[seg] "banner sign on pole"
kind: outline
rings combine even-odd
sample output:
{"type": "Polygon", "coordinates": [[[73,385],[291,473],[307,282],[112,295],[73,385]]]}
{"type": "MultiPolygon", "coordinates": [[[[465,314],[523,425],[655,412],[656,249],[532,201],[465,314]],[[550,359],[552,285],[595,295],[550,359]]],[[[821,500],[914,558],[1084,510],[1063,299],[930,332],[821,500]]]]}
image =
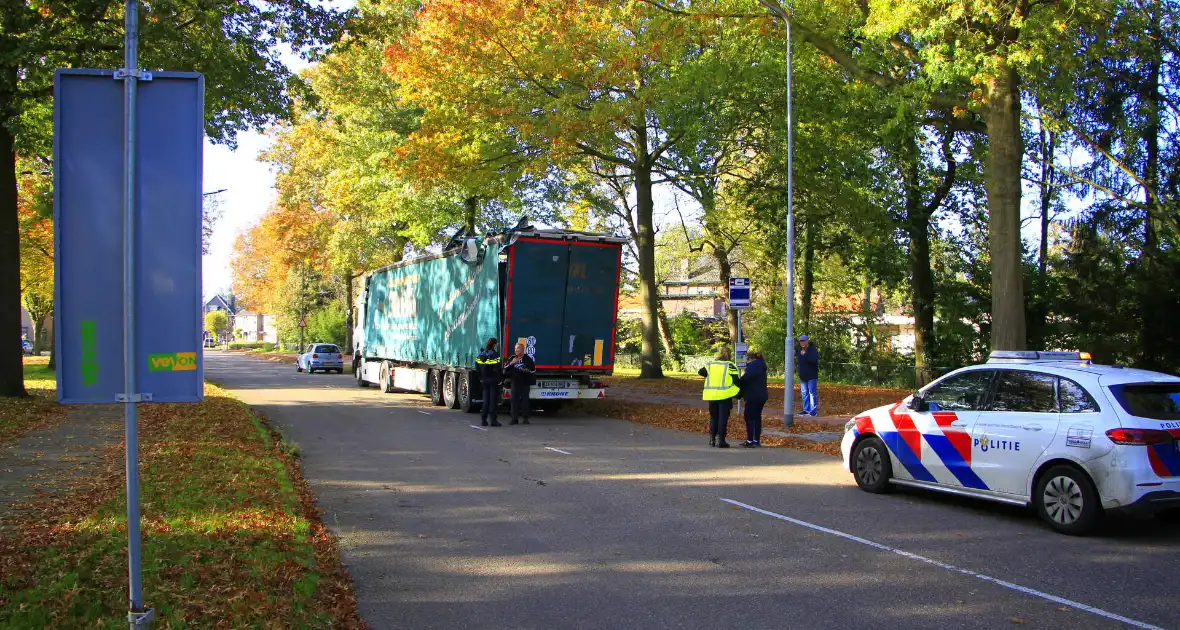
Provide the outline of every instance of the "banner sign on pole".
{"type": "Polygon", "coordinates": [[[203,399],[201,264],[202,168],[204,133],[203,78],[198,73],[152,72],[150,80],[140,80],[138,90],[135,231],[135,331],[135,363],[137,392],[124,392],[123,251],[124,82],[112,70],[70,69],[56,71],[54,90],[55,339],[58,356],[58,400],[64,404],[100,404],[120,402],[119,394],[140,394],[145,402],[197,402],[203,399]]]}
{"type": "Polygon", "coordinates": [[[751,287],[749,278],[729,278],[729,307],[733,309],[750,308],[751,305],[750,292],[751,287]]]}

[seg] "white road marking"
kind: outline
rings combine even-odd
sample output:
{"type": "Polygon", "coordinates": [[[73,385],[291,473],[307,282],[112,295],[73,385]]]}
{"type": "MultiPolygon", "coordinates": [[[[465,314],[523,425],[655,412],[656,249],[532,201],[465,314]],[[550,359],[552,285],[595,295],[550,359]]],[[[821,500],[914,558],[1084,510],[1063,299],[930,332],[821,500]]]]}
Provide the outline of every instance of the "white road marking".
{"type": "Polygon", "coordinates": [[[551,447],[544,447],[548,450],[550,450],[559,453],[568,455],[572,455],[573,453],[559,449],[551,447]]]}
{"type": "Polygon", "coordinates": [[[974,577],[989,583],[1071,607],[1135,627],[1147,630],[1164,630],[1158,626],[1129,618],[1078,602],[1039,591],[942,562],[836,530],[831,529],[811,523],[759,508],[737,501],[721,497],[722,501],[741,508],[818,531],[847,539],[879,550],[893,553],[914,560],[920,561],[952,572],[974,577]]]}
{"type": "Polygon", "coordinates": [[[433,415],[429,412],[425,412],[425,411],[418,410],[418,414],[419,413],[426,415],[433,415]]]}
{"type": "Polygon", "coordinates": [[[487,428],[475,425],[469,425],[471,428],[483,431],[487,431],[488,429],[487,428]]]}

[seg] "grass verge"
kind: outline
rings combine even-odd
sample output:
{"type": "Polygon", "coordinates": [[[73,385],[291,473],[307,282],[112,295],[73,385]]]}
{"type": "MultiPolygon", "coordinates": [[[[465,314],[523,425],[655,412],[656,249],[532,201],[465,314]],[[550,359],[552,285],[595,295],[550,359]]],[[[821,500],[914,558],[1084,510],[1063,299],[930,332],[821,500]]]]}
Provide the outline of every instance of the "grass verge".
{"type": "Polygon", "coordinates": [[[65,416],[64,412],[56,400],[56,375],[48,369],[48,357],[24,357],[24,378],[29,397],[22,399],[0,398],[0,445],[14,441],[35,428],[64,420],[65,416]]]}
{"type": "MultiPolygon", "coordinates": [[[[141,405],[140,450],[144,594],[147,605],[156,610],[156,628],[224,627],[275,628],[362,627],[348,576],[341,565],[334,538],[322,525],[312,497],[294,459],[280,445],[280,439],[247,406],[208,384],[204,403],[185,405],[141,405]]],[[[122,444],[108,446],[95,473],[83,476],[66,496],[40,503],[0,539],[0,628],[126,627],[126,526],[122,444]]]]}

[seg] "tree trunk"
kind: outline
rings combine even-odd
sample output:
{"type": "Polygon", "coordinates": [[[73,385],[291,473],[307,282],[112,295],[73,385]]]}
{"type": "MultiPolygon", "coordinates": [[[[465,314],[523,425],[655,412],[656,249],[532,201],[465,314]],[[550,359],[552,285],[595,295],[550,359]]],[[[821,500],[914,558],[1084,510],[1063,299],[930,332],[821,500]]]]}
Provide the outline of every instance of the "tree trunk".
{"type": "Polygon", "coordinates": [[[989,215],[989,237],[992,277],[991,349],[996,350],[1023,350],[1027,347],[1025,310],[1021,258],[1020,215],[1023,148],[1018,71],[1004,64],[995,76],[987,82],[985,115],[989,144],[985,176],[989,215]]]}
{"type": "Polygon", "coordinates": [[[810,321],[813,310],[815,245],[816,232],[815,223],[809,212],[805,217],[804,232],[804,250],[800,304],[802,313],[802,328],[806,333],[810,328],[810,321]]]}
{"type": "Polygon", "coordinates": [[[713,255],[718,266],[719,282],[722,300],[725,304],[726,317],[729,336],[727,343],[731,344],[736,342],[738,333],[737,326],[737,311],[730,307],[728,289],[730,280],[732,276],[732,268],[729,259],[729,252],[723,247],[713,247],[713,255]]]}
{"type": "Polygon", "coordinates": [[[935,291],[930,259],[929,223],[934,209],[926,207],[923,200],[919,169],[920,156],[915,136],[911,135],[907,138],[901,166],[905,195],[905,228],[909,244],[907,255],[910,266],[911,282],[911,308],[914,319],[914,353],[916,385],[922,387],[933,379],[929,366],[929,350],[934,338],[935,291]]]}
{"type": "Polygon", "coordinates": [[[355,276],[350,272],[345,272],[344,277],[345,311],[346,315],[345,336],[345,347],[349,353],[355,351],[353,336],[354,319],[353,312],[354,303],[353,296],[353,284],[355,276]]]}
{"type": "Polygon", "coordinates": [[[472,196],[465,199],[465,225],[470,235],[474,235],[477,221],[479,216],[479,200],[478,196],[472,196]]]}
{"type": "Polygon", "coordinates": [[[50,311],[49,316],[51,322],[50,329],[50,333],[48,339],[50,352],[48,366],[47,366],[50,371],[56,371],[56,355],[55,330],[56,324],[54,311],[50,311]]]}
{"type": "MultiPolygon", "coordinates": [[[[22,353],[15,341],[20,335],[20,309],[21,303],[18,204],[16,169],[15,139],[6,126],[0,120],[0,338],[12,343],[0,344],[0,397],[23,397],[27,395],[24,387],[22,353]]],[[[6,108],[13,95],[5,94],[0,97],[6,108]]]]}
{"type": "Polygon", "coordinates": [[[675,361],[681,361],[681,357],[677,351],[674,339],[668,325],[666,312],[661,302],[658,311],[658,322],[660,339],[665,353],[675,361]]]}
{"type": "MultiPolygon", "coordinates": [[[[652,173],[651,166],[644,157],[633,169],[635,179],[638,240],[639,288],[642,307],[642,333],[640,378],[663,378],[659,341],[658,318],[659,302],[655,277],[655,259],[654,204],[652,196],[652,173]]],[[[641,149],[646,149],[646,136],[637,143],[641,149]]]]}

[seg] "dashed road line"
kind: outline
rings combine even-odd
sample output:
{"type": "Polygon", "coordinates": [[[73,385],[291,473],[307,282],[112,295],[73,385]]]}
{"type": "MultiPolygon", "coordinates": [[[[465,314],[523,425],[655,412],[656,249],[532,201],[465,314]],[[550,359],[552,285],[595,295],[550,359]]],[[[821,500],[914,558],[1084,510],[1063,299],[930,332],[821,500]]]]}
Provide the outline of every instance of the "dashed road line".
{"type": "Polygon", "coordinates": [[[433,415],[429,412],[421,411],[422,410],[417,410],[417,412],[426,415],[433,415]]]}
{"type": "Polygon", "coordinates": [[[844,538],[863,545],[942,568],[951,572],[970,576],[1006,588],[1064,605],[1115,621],[1146,630],[1164,630],[1157,626],[1103,610],[1098,608],[972,571],[846,533],[790,517],[726,498],[721,498],[722,501],[744,509],[824,533],[844,538]]]}
{"type": "Polygon", "coordinates": [[[548,450],[567,455],[573,455],[573,453],[552,447],[544,447],[548,450]]]}
{"type": "Polygon", "coordinates": [[[471,428],[483,431],[487,431],[488,429],[487,428],[475,425],[469,425],[471,428]]]}

